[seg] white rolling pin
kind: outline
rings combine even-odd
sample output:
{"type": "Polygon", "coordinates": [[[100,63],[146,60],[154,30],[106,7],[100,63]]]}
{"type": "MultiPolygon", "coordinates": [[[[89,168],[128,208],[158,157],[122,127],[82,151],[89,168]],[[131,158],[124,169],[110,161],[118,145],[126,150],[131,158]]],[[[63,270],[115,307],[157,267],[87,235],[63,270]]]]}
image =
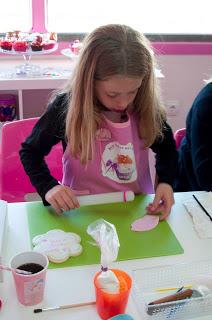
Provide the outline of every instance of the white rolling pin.
{"type": "Polygon", "coordinates": [[[124,191],[122,192],[116,192],[106,193],[91,195],[87,195],[77,196],[80,206],[92,205],[101,204],[111,203],[122,202],[133,201],[135,197],[135,195],[133,191],[124,191]]]}

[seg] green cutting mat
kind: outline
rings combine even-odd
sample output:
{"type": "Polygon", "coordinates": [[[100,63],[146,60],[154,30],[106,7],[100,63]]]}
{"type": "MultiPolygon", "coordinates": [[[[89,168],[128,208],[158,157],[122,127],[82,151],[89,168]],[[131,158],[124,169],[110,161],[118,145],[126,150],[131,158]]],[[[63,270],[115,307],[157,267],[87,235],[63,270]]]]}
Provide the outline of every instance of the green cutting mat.
{"type": "Polygon", "coordinates": [[[145,214],[145,206],[151,201],[149,196],[145,195],[138,195],[133,202],[87,206],[64,213],[62,216],[57,216],[50,207],[44,207],[41,202],[32,202],[26,204],[28,216],[30,239],[39,234],[44,233],[52,229],[61,229],[65,231],[78,233],[82,240],[83,252],[80,256],[71,258],[65,262],[60,264],[56,264],[50,263],[50,268],[54,268],[96,264],[100,264],[100,251],[98,247],[92,245],[88,242],[93,240],[86,232],[88,225],[97,219],[102,218],[115,225],[118,235],[120,243],[120,247],[118,256],[118,260],[125,260],[145,258],[161,256],[174,255],[183,253],[183,249],[166,221],[160,222],[156,228],[150,231],[142,232],[135,232],[131,231],[131,225],[133,221],[141,217],[145,214]]]}

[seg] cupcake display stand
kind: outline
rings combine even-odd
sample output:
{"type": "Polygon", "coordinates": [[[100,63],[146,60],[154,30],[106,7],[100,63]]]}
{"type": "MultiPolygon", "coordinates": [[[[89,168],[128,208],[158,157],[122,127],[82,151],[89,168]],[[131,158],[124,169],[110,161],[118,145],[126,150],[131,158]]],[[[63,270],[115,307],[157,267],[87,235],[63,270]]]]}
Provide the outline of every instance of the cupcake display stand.
{"type": "Polygon", "coordinates": [[[19,76],[38,76],[41,74],[41,70],[40,66],[36,65],[33,65],[31,62],[31,57],[37,55],[42,55],[49,54],[57,50],[58,46],[58,44],[56,43],[53,48],[46,50],[34,51],[30,49],[28,49],[25,51],[5,50],[1,49],[1,53],[12,55],[20,56],[22,55],[24,59],[25,63],[20,65],[16,66],[16,75],[19,76]]]}

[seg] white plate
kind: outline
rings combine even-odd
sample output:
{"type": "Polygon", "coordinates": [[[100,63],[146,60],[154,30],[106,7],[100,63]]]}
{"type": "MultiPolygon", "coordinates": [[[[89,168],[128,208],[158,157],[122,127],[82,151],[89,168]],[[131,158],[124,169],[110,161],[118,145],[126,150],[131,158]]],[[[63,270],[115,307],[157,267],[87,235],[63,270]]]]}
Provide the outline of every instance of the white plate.
{"type": "Polygon", "coordinates": [[[61,52],[63,55],[72,59],[76,59],[77,57],[77,55],[72,52],[70,48],[65,48],[67,49],[62,49],[61,52]]]}

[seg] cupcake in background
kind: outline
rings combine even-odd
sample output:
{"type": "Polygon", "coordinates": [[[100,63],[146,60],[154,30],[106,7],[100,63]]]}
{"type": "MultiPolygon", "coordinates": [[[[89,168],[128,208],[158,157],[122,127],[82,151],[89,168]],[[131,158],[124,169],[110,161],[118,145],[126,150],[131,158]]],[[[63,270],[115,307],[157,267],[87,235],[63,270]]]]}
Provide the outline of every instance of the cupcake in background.
{"type": "Polygon", "coordinates": [[[20,39],[20,31],[18,30],[14,30],[16,31],[10,31],[6,33],[6,37],[5,38],[10,40],[13,41],[20,39]]]}
{"type": "Polygon", "coordinates": [[[28,43],[24,40],[15,40],[17,41],[13,42],[12,46],[15,51],[20,52],[26,52],[26,51],[28,48],[28,43]]]}
{"type": "Polygon", "coordinates": [[[9,51],[13,50],[12,49],[12,41],[8,39],[6,40],[1,40],[1,44],[0,45],[1,45],[1,49],[9,51]]]}
{"type": "Polygon", "coordinates": [[[37,41],[31,43],[31,50],[34,51],[42,51],[43,47],[43,44],[39,42],[35,42],[37,41]]]}
{"type": "Polygon", "coordinates": [[[71,41],[70,48],[72,52],[72,53],[77,54],[79,54],[79,52],[82,47],[82,43],[78,40],[74,40],[72,43],[71,41]]]}
{"type": "Polygon", "coordinates": [[[57,43],[53,40],[47,40],[49,41],[45,41],[41,44],[43,44],[43,49],[45,50],[49,50],[54,48],[56,44],[57,43]]]}
{"type": "Polygon", "coordinates": [[[39,34],[35,35],[35,36],[31,44],[31,47],[32,51],[41,51],[43,49],[43,45],[42,40],[43,42],[43,37],[39,34]]]}
{"type": "Polygon", "coordinates": [[[56,45],[57,41],[57,33],[53,32],[49,32],[51,33],[47,33],[43,34],[43,49],[45,50],[49,50],[53,49],[56,45]]]}
{"type": "Polygon", "coordinates": [[[50,32],[49,35],[49,40],[53,40],[53,41],[57,42],[57,33],[55,32],[50,32]]]}
{"type": "Polygon", "coordinates": [[[20,37],[20,33],[22,33],[18,30],[14,30],[13,32],[13,36],[17,39],[21,38],[20,37]]]}
{"type": "Polygon", "coordinates": [[[10,40],[11,42],[16,40],[16,38],[14,38],[14,35],[12,31],[8,31],[10,32],[7,32],[5,36],[5,40],[10,40]]]}
{"type": "Polygon", "coordinates": [[[40,43],[41,44],[43,40],[43,36],[40,34],[38,34],[34,37],[33,42],[38,43],[40,43]]]}

